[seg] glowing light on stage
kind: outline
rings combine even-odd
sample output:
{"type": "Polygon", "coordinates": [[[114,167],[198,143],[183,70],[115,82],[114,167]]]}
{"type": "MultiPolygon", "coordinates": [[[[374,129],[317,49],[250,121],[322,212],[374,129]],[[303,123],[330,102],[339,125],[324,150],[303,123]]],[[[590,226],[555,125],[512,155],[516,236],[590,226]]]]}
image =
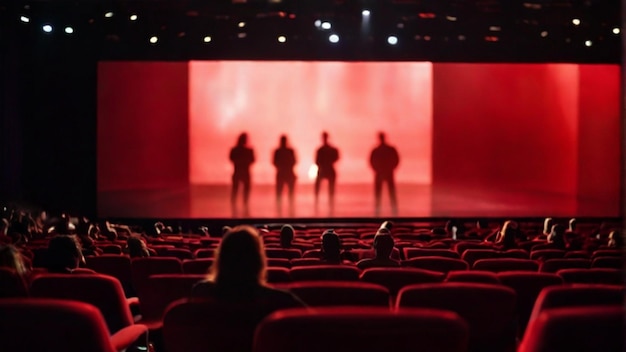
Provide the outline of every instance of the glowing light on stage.
{"type": "Polygon", "coordinates": [[[73,28],[68,26],[68,28],[67,26],[64,30],[66,34],[72,34],[74,33],[74,29],[73,28]]]}
{"type": "Polygon", "coordinates": [[[149,40],[151,44],[156,44],[158,41],[158,37],[156,36],[152,36],[149,40]]]}
{"type": "Polygon", "coordinates": [[[390,36],[387,38],[387,42],[391,45],[396,45],[398,42],[398,38],[395,36],[390,36]]]}
{"type": "Polygon", "coordinates": [[[328,30],[332,28],[332,26],[330,22],[325,22],[321,23],[321,28],[325,30],[328,30]]]}
{"type": "Polygon", "coordinates": [[[340,38],[339,37],[338,35],[334,34],[333,34],[329,36],[329,41],[332,43],[338,43],[340,38]]]}
{"type": "Polygon", "coordinates": [[[29,23],[30,21],[30,19],[28,17],[24,16],[20,16],[20,21],[24,23],[29,23]]]}
{"type": "Polygon", "coordinates": [[[138,18],[139,17],[135,14],[132,15],[128,18],[132,21],[136,21],[138,18]]]}
{"type": "Polygon", "coordinates": [[[318,166],[314,164],[310,166],[308,172],[308,176],[309,180],[314,180],[317,178],[318,172],[318,166]]]}
{"type": "Polygon", "coordinates": [[[53,27],[51,25],[47,24],[42,26],[42,30],[47,33],[51,33],[53,29],[53,27]]]}

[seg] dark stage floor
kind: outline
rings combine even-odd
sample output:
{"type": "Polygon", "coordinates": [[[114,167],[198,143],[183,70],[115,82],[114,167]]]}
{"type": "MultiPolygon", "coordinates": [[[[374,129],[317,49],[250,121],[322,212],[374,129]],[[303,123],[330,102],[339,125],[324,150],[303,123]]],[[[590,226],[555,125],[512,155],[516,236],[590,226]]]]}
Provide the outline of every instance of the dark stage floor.
{"type": "MultiPolygon", "coordinates": [[[[283,210],[279,212],[276,205],[274,185],[253,185],[247,213],[240,207],[233,212],[230,205],[230,185],[199,185],[179,189],[157,190],[131,190],[98,193],[98,211],[100,217],[149,218],[228,218],[232,217],[247,218],[328,218],[369,218],[375,216],[373,185],[366,184],[337,185],[334,212],[329,207],[327,190],[323,184],[317,211],[314,205],[313,184],[297,185],[294,210],[290,212],[285,198],[283,210]]],[[[469,188],[447,188],[435,189],[428,185],[398,184],[398,208],[397,217],[413,218],[436,217],[542,217],[546,216],[565,217],[619,217],[619,199],[605,200],[577,199],[573,196],[526,192],[507,192],[469,188]]],[[[380,217],[393,217],[387,192],[384,192],[380,217]]]]}

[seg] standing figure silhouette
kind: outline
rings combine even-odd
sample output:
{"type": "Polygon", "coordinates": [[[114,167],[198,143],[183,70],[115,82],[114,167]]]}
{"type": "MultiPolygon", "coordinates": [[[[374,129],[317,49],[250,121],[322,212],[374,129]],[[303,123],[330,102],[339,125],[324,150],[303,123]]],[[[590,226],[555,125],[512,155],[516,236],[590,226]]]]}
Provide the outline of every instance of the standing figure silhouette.
{"type": "Polygon", "coordinates": [[[289,212],[293,217],[294,211],[294,193],[296,177],[293,168],[296,163],[296,159],[294,150],[287,146],[287,137],[283,134],[280,138],[280,146],[274,151],[273,160],[273,164],[276,168],[276,202],[278,215],[282,215],[282,198],[283,188],[286,186],[288,190],[289,212]]]}
{"type": "Polygon", "coordinates": [[[317,151],[315,160],[318,170],[315,185],[315,207],[317,210],[320,187],[322,180],[328,180],[329,200],[330,211],[332,214],[334,207],[334,200],[336,176],[336,172],[333,165],[339,160],[339,150],[328,143],[328,133],[323,131],[322,136],[323,144],[317,151]]]}
{"type": "Polygon", "coordinates": [[[379,145],[371,152],[370,159],[370,165],[374,171],[375,175],[374,185],[375,193],[375,216],[379,216],[382,199],[382,188],[384,183],[386,182],[390,197],[393,216],[397,215],[397,204],[396,189],[394,177],[394,172],[399,164],[399,156],[396,148],[388,144],[387,144],[384,132],[379,132],[379,145]]]}
{"type": "Polygon", "coordinates": [[[231,207],[234,215],[237,215],[237,198],[240,185],[243,187],[243,207],[245,216],[249,215],[249,198],[251,183],[250,166],[255,162],[254,151],[247,145],[248,139],[247,133],[244,132],[239,135],[236,146],[231,149],[229,157],[234,166],[234,170],[232,178],[231,201],[231,207]]]}

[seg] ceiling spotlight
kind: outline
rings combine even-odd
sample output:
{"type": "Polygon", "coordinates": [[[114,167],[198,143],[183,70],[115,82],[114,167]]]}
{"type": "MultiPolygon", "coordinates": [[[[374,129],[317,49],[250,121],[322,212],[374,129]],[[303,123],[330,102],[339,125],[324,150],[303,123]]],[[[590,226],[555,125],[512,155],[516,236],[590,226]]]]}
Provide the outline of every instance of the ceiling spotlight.
{"type": "Polygon", "coordinates": [[[237,34],[237,36],[239,39],[243,39],[247,37],[247,34],[245,32],[241,32],[237,34]]]}
{"type": "Polygon", "coordinates": [[[585,42],[585,46],[587,47],[591,47],[593,44],[594,43],[590,40],[586,40],[585,42]]]}
{"type": "Polygon", "coordinates": [[[321,23],[321,19],[320,21],[319,19],[314,22],[315,27],[319,28],[320,27],[322,22],[321,23]]]}
{"type": "Polygon", "coordinates": [[[457,21],[457,17],[453,16],[446,16],[446,19],[449,21],[453,21],[451,22],[457,21]]]}
{"type": "Polygon", "coordinates": [[[612,32],[614,32],[612,33],[616,35],[620,34],[621,31],[620,28],[616,27],[614,28],[613,28],[612,32]]]}
{"type": "Polygon", "coordinates": [[[210,36],[206,36],[203,38],[203,42],[206,43],[210,43],[212,41],[212,37],[210,36]]]}
{"type": "Polygon", "coordinates": [[[543,31],[539,34],[542,35],[540,36],[544,38],[548,36],[548,32],[547,31],[543,31]]]}
{"type": "Polygon", "coordinates": [[[581,20],[576,18],[575,17],[572,21],[572,23],[576,26],[580,25],[581,24],[581,20]]]}
{"type": "Polygon", "coordinates": [[[24,16],[20,16],[20,21],[24,23],[29,23],[30,21],[30,19],[28,17],[24,16]]]}
{"type": "Polygon", "coordinates": [[[70,34],[74,33],[74,32],[73,28],[68,26],[67,28],[66,26],[64,30],[66,34],[70,34]]]}
{"type": "Polygon", "coordinates": [[[152,36],[149,40],[150,43],[152,44],[156,44],[158,41],[158,37],[156,36],[152,36]]]}
{"type": "Polygon", "coordinates": [[[489,30],[495,32],[501,31],[501,27],[499,26],[491,26],[490,25],[489,30]]]}
{"type": "Polygon", "coordinates": [[[330,22],[322,22],[321,24],[321,28],[327,30],[331,29],[331,27],[332,27],[330,22]]]}
{"type": "Polygon", "coordinates": [[[47,24],[42,26],[42,30],[47,33],[51,33],[53,29],[53,27],[51,25],[47,24]]]}
{"type": "Polygon", "coordinates": [[[331,43],[338,43],[340,38],[339,37],[339,36],[335,34],[331,34],[328,39],[331,43]]]}
{"type": "Polygon", "coordinates": [[[245,27],[246,23],[242,21],[243,22],[239,22],[238,25],[238,27],[241,28],[245,27]]]}
{"type": "Polygon", "coordinates": [[[388,44],[392,45],[396,45],[398,42],[398,38],[395,36],[389,36],[387,39],[388,44]]]}
{"type": "Polygon", "coordinates": [[[139,17],[135,14],[132,15],[128,18],[132,21],[136,21],[138,18],[139,17]]]}
{"type": "Polygon", "coordinates": [[[286,41],[286,37],[282,35],[280,37],[279,35],[277,39],[279,43],[285,43],[286,41]]]}
{"type": "Polygon", "coordinates": [[[106,13],[105,13],[104,17],[109,18],[113,17],[114,13],[112,12],[108,12],[106,13]]]}
{"type": "Polygon", "coordinates": [[[362,16],[370,16],[371,12],[369,11],[371,10],[365,9],[363,10],[362,11],[362,16]]]}

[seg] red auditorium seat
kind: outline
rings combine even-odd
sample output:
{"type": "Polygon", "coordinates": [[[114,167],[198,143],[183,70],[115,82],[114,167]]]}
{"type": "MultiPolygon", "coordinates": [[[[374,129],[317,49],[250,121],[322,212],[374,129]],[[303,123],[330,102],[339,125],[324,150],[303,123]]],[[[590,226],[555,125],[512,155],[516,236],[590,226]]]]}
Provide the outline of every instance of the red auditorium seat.
{"type": "Polygon", "coordinates": [[[194,256],[197,258],[212,258],[216,255],[215,254],[216,249],[212,248],[199,248],[201,249],[197,249],[194,253],[194,256]]]}
{"type": "Polygon", "coordinates": [[[0,339],[3,351],[20,352],[42,351],[57,352],[105,352],[130,351],[135,345],[147,351],[147,327],[137,324],[125,328],[111,335],[99,310],[92,305],[82,302],[62,300],[27,298],[29,299],[0,299],[0,339]]]}
{"type": "Polygon", "coordinates": [[[138,294],[141,294],[141,291],[149,276],[159,274],[183,274],[181,260],[174,258],[152,257],[147,257],[145,258],[136,258],[131,260],[131,274],[133,286],[138,294]]]}
{"type": "Polygon", "coordinates": [[[184,274],[207,274],[214,261],[214,258],[203,258],[199,259],[182,260],[182,270],[184,274]]]}
{"type": "Polygon", "coordinates": [[[118,279],[122,285],[128,297],[133,292],[132,288],[131,267],[131,260],[128,256],[114,255],[108,255],[86,257],[86,267],[95,271],[98,273],[112,276],[118,279]]]}
{"type": "Polygon", "coordinates": [[[292,281],[289,268],[281,267],[267,267],[266,270],[266,281],[271,284],[278,283],[286,283],[292,281]]]}
{"type": "Polygon", "coordinates": [[[543,262],[540,268],[540,271],[543,272],[555,273],[562,269],[576,268],[589,269],[591,264],[589,259],[578,259],[572,258],[574,259],[550,259],[543,262]]]}
{"type": "Polygon", "coordinates": [[[547,309],[566,307],[589,306],[612,305],[623,305],[624,299],[624,286],[609,285],[574,284],[572,285],[552,286],[544,288],[539,295],[535,303],[530,319],[529,324],[542,312],[547,309]]]}
{"type": "Polygon", "coordinates": [[[513,271],[528,271],[535,272],[539,270],[539,265],[536,261],[528,259],[500,258],[494,258],[492,259],[484,259],[478,260],[472,265],[472,270],[479,270],[496,272],[513,271]]]}
{"type": "Polygon", "coordinates": [[[105,255],[106,254],[121,255],[122,253],[122,246],[121,246],[117,244],[100,244],[96,246],[96,247],[101,249],[105,255]]]}
{"type": "Polygon", "coordinates": [[[471,270],[473,271],[452,271],[448,272],[445,282],[461,282],[472,283],[495,284],[500,284],[497,274],[493,272],[487,271],[471,270]]]}
{"type": "Polygon", "coordinates": [[[464,261],[460,259],[449,258],[445,257],[416,257],[402,262],[403,266],[441,272],[446,273],[450,271],[459,270],[469,270],[469,265],[464,261]]]}
{"type": "Polygon", "coordinates": [[[430,309],[404,309],[394,312],[384,308],[347,308],[339,308],[294,309],[279,311],[274,313],[261,322],[256,330],[253,352],[319,352],[344,352],[348,351],[371,352],[389,351],[400,352],[418,351],[423,352],[457,352],[466,351],[468,335],[467,325],[456,313],[430,309]]]}
{"type": "Polygon", "coordinates": [[[420,283],[431,283],[442,282],[445,277],[444,273],[414,268],[370,268],[365,270],[361,273],[360,280],[364,282],[368,282],[378,284],[385,287],[389,290],[391,296],[395,297],[402,288],[408,285],[420,283]]]}
{"type": "Polygon", "coordinates": [[[620,304],[616,306],[560,308],[548,309],[544,311],[531,322],[517,352],[542,352],[565,351],[588,352],[604,352],[613,351],[618,352],[624,350],[624,308],[620,304]]]}
{"type": "Polygon", "coordinates": [[[321,280],[324,281],[328,280],[351,281],[356,281],[359,279],[360,271],[358,268],[352,266],[342,265],[318,265],[314,266],[308,266],[294,267],[289,271],[293,281],[317,281],[321,280]]]}
{"type": "Polygon", "coordinates": [[[282,258],[286,259],[301,258],[302,254],[301,250],[297,249],[270,248],[266,248],[265,253],[267,258],[282,258]]]}
{"type": "Polygon", "coordinates": [[[594,284],[624,285],[624,270],[599,268],[597,269],[563,269],[558,271],[557,274],[562,277],[565,283],[594,284]]]}
{"type": "Polygon", "coordinates": [[[590,254],[586,251],[567,251],[564,256],[564,258],[571,258],[588,259],[590,258],[590,254]]]}
{"type": "MultiPolygon", "coordinates": [[[[374,258],[375,256],[375,250],[370,248],[371,249],[356,249],[351,251],[351,253],[356,254],[357,258],[355,259],[359,260],[369,258],[374,258]]],[[[399,249],[394,247],[391,254],[391,258],[396,260],[400,260],[400,251],[399,249]]]]}
{"type": "Polygon", "coordinates": [[[79,301],[91,304],[97,307],[103,315],[109,329],[113,333],[134,324],[132,315],[121,285],[119,281],[113,277],[99,274],[86,275],[44,274],[35,278],[31,283],[30,292],[33,297],[63,299],[79,301]]]}
{"type": "Polygon", "coordinates": [[[456,243],[453,248],[459,255],[463,256],[464,253],[468,250],[488,250],[493,249],[493,244],[481,242],[462,241],[456,243]]]}
{"type": "Polygon", "coordinates": [[[599,249],[601,250],[597,250],[592,253],[591,259],[595,259],[597,257],[624,257],[624,251],[620,249],[599,249]]]}
{"type": "Polygon", "coordinates": [[[189,249],[181,248],[166,248],[161,252],[160,256],[165,257],[172,257],[177,258],[181,260],[189,259],[193,259],[194,258],[193,254],[189,249]]]}
{"type": "Polygon", "coordinates": [[[156,250],[157,256],[162,256],[163,254],[166,250],[176,248],[174,245],[169,245],[163,244],[161,245],[151,245],[147,248],[154,250],[155,252],[156,250]]]}
{"type": "Polygon", "coordinates": [[[396,302],[396,308],[418,307],[449,310],[455,312],[467,322],[469,327],[469,351],[493,351],[514,350],[516,341],[515,318],[516,293],[513,289],[499,285],[468,283],[456,283],[445,283],[409,285],[400,290],[396,302]]]}
{"type": "Polygon", "coordinates": [[[308,258],[299,258],[291,259],[290,262],[291,267],[302,266],[321,265],[324,263],[318,258],[312,258],[306,257],[308,258]]]}
{"type": "Polygon", "coordinates": [[[502,272],[497,274],[499,280],[502,284],[511,288],[517,293],[517,300],[518,330],[518,336],[522,337],[534,305],[537,298],[543,288],[550,286],[559,285],[563,285],[563,279],[558,275],[550,273],[528,272],[520,272],[511,271],[507,272],[502,272]]]}
{"type": "Polygon", "coordinates": [[[541,250],[536,250],[531,252],[530,255],[530,259],[535,260],[540,260],[542,261],[550,259],[555,259],[564,258],[566,252],[565,250],[555,249],[545,249],[541,250]]]}
{"type": "Polygon", "coordinates": [[[448,249],[426,248],[404,248],[403,250],[405,259],[410,259],[416,257],[432,256],[437,257],[443,257],[456,259],[460,259],[460,255],[456,252],[452,250],[448,249]]]}
{"type": "Polygon", "coordinates": [[[320,259],[322,255],[320,249],[313,249],[303,252],[302,257],[303,258],[315,258],[320,259]]]}
{"type": "Polygon", "coordinates": [[[613,256],[615,257],[596,257],[592,260],[591,264],[591,268],[605,268],[620,269],[624,269],[625,265],[624,257],[619,257],[613,256]]]}
{"type": "Polygon", "coordinates": [[[191,296],[192,288],[196,283],[205,279],[205,275],[166,274],[154,275],[149,277],[146,283],[146,289],[140,294],[139,299],[142,316],[142,319],[138,322],[148,326],[151,331],[156,330],[161,328],[162,324],[163,315],[169,304],[182,298],[187,298],[191,296]]]}
{"type": "Polygon", "coordinates": [[[497,251],[493,249],[466,249],[460,257],[465,261],[472,267],[474,263],[478,260],[483,259],[487,259],[498,258],[499,256],[497,251]]]}
{"type": "Polygon", "coordinates": [[[280,287],[291,291],[309,306],[375,306],[390,307],[390,299],[389,290],[380,285],[363,282],[355,282],[349,281],[345,282],[335,281],[316,281],[314,282],[297,282],[282,286],[280,287]]]}
{"type": "Polygon", "coordinates": [[[291,267],[291,263],[289,259],[283,258],[267,258],[267,266],[276,267],[280,267],[289,268],[291,267]]]}
{"type": "Polygon", "coordinates": [[[210,300],[196,300],[192,301],[185,299],[172,303],[167,309],[164,315],[162,333],[165,350],[169,352],[201,352],[205,351],[236,352],[248,351],[252,350],[252,344],[255,328],[263,318],[267,316],[267,307],[256,304],[250,306],[242,303],[236,303],[218,302],[210,300]]]}
{"type": "Polygon", "coordinates": [[[6,268],[0,267],[0,298],[21,297],[28,297],[28,292],[27,286],[25,280],[13,270],[6,268]]]}

